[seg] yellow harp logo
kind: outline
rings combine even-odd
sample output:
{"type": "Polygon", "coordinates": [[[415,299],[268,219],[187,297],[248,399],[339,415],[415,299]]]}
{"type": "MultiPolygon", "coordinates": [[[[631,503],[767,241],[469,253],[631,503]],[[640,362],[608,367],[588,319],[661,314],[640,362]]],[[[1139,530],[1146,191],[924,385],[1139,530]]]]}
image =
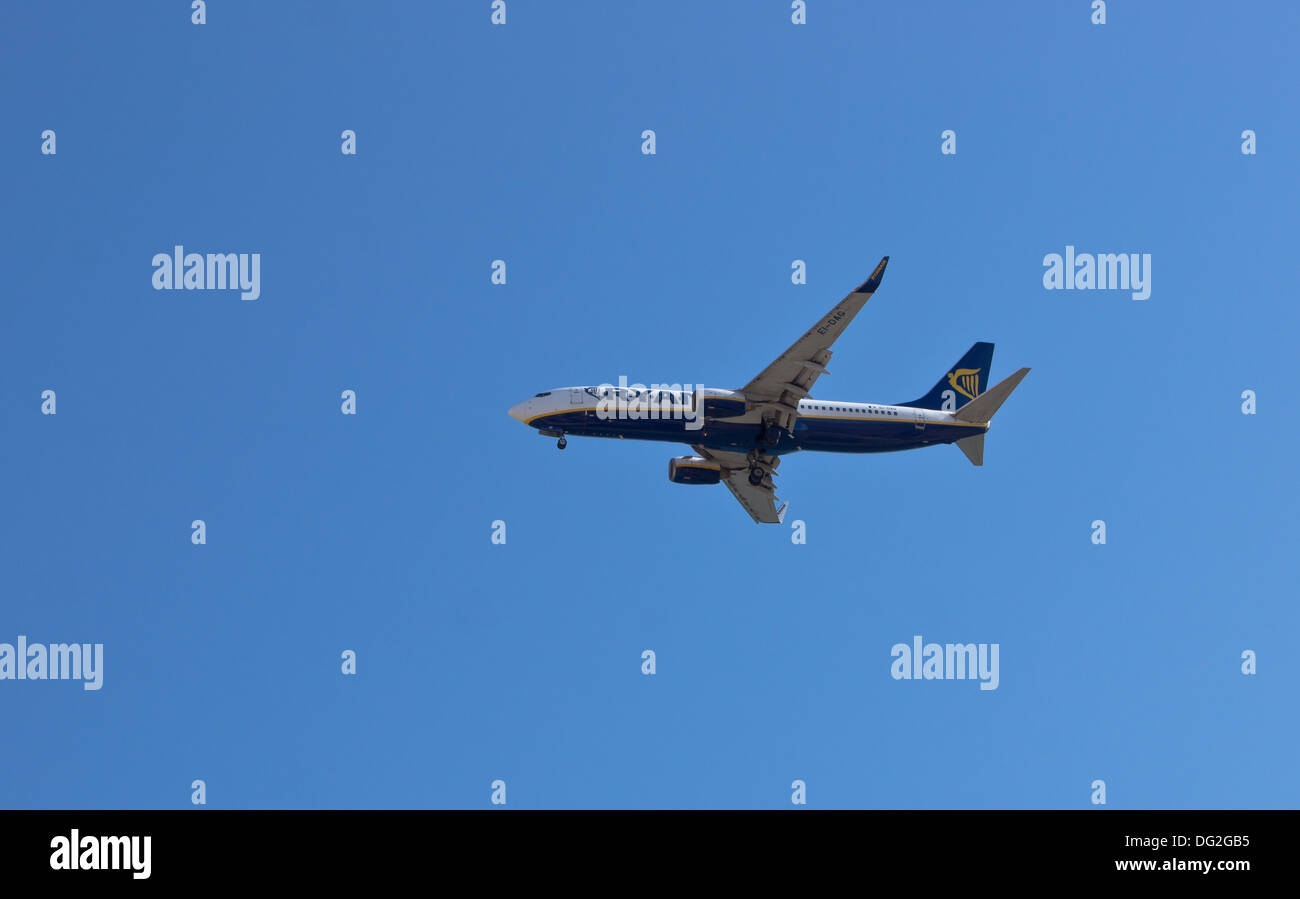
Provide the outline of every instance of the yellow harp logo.
{"type": "Polygon", "coordinates": [[[978,380],[980,369],[963,369],[959,368],[948,374],[948,381],[953,388],[970,399],[974,399],[978,390],[978,380]]]}

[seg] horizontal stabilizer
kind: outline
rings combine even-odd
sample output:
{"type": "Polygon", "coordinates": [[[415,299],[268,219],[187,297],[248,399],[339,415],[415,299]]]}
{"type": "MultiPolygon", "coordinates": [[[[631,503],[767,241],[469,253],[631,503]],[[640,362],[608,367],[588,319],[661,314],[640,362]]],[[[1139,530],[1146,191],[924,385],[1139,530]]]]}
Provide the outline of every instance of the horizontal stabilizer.
{"type": "Polygon", "coordinates": [[[984,449],[985,434],[981,433],[976,435],[959,440],[955,444],[975,466],[982,466],[984,449]]]}
{"type": "Polygon", "coordinates": [[[979,423],[987,423],[1031,369],[1026,367],[1021,369],[981,394],[954,413],[956,418],[963,421],[979,423]]]}

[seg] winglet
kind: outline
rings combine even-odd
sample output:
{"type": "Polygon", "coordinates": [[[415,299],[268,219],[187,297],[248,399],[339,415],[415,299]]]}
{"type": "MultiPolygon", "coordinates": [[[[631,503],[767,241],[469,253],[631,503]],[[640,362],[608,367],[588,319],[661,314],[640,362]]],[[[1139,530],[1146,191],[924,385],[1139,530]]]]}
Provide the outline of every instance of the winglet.
{"type": "Polygon", "coordinates": [[[782,523],[789,503],[788,501],[784,503],[776,510],[777,521],[778,525],[782,523]]]}
{"type": "Polygon", "coordinates": [[[872,274],[855,292],[858,293],[872,293],[877,290],[881,282],[889,257],[885,255],[872,274]]]}

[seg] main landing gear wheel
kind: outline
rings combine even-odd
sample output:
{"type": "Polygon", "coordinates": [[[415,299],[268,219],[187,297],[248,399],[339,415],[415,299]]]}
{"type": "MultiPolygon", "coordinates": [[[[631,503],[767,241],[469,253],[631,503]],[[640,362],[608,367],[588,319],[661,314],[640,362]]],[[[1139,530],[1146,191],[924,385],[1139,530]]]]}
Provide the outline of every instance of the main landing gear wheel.
{"type": "Polygon", "coordinates": [[[780,442],[782,434],[780,428],[776,425],[772,424],[764,427],[761,437],[763,443],[770,447],[774,447],[780,442]]]}
{"type": "Polygon", "coordinates": [[[559,450],[563,450],[567,447],[567,442],[564,436],[560,436],[557,442],[557,447],[559,450]]]}
{"type": "Polygon", "coordinates": [[[760,486],[765,476],[765,471],[760,467],[754,466],[750,468],[748,476],[749,483],[754,486],[760,486]]]}

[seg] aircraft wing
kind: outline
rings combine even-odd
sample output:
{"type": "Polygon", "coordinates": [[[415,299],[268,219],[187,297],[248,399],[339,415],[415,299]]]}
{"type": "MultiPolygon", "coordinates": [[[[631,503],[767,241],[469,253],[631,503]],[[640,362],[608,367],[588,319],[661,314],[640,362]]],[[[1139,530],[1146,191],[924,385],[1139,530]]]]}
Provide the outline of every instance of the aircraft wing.
{"type": "Polygon", "coordinates": [[[750,464],[745,453],[716,450],[700,446],[692,446],[695,453],[718,463],[722,469],[722,479],[731,492],[757,523],[782,523],[788,503],[782,503],[778,508],[773,479],[780,460],[776,457],[763,457],[762,466],[767,472],[761,485],[751,485],[748,479],[750,464]]]}
{"type": "Polygon", "coordinates": [[[825,366],[832,356],[830,347],[880,285],[889,257],[885,256],[869,278],[841,301],[779,357],[741,389],[750,405],[770,409],[772,419],[787,431],[792,430],[798,402],[808,396],[812,385],[826,370],[825,366]]]}

